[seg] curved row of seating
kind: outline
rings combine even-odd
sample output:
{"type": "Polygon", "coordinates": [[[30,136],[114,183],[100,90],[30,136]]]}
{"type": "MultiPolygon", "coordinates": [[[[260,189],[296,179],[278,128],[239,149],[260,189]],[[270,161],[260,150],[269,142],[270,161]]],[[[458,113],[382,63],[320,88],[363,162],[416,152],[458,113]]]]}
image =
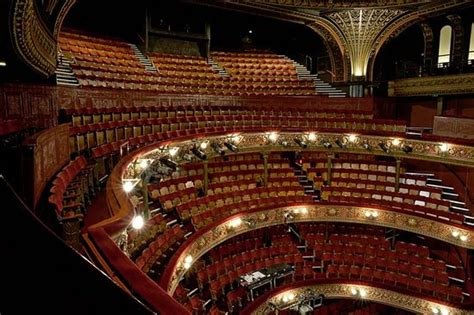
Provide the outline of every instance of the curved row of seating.
{"type": "Polygon", "coordinates": [[[127,245],[126,250],[131,257],[135,257],[137,252],[141,252],[145,248],[147,247],[149,243],[155,239],[159,234],[164,232],[167,228],[167,223],[163,215],[159,213],[147,220],[144,226],[140,230],[130,229],[127,233],[127,245]]]}

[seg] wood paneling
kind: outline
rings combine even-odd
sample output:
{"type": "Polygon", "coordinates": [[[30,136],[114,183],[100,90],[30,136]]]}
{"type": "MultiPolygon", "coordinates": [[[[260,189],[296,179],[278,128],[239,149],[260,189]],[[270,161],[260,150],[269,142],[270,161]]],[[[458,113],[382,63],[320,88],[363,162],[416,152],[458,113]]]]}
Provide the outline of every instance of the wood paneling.
{"type": "Polygon", "coordinates": [[[435,116],[434,119],[433,130],[433,134],[440,136],[444,136],[448,137],[466,139],[474,139],[474,119],[463,118],[451,117],[439,116],[435,116]]]}

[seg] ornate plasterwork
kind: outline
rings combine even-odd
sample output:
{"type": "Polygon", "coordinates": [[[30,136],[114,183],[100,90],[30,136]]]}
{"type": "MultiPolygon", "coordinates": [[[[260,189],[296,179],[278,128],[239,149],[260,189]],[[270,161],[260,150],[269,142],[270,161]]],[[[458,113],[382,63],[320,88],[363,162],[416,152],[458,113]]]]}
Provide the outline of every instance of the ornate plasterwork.
{"type": "Polygon", "coordinates": [[[474,92],[474,73],[468,73],[466,74],[448,75],[424,77],[419,77],[390,81],[388,90],[389,96],[428,96],[439,95],[462,94],[470,94],[474,92]]]}
{"type": "Polygon", "coordinates": [[[414,5],[418,5],[429,2],[428,0],[416,1],[418,0],[399,0],[395,2],[390,0],[386,1],[349,1],[351,0],[343,1],[332,1],[328,0],[324,1],[316,0],[252,0],[247,2],[263,4],[267,4],[300,8],[315,9],[342,9],[364,7],[364,8],[371,7],[388,7],[414,5]]]}
{"type": "Polygon", "coordinates": [[[407,11],[399,9],[362,9],[358,10],[348,10],[331,13],[325,16],[336,24],[343,34],[343,39],[345,47],[350,57],[351,65],[352,75],[360,77],[366,75],[367,67],[372,51],[373,45],[377,37],[386,26],[407,11]]]}
{"type": "Polygon", "coordinates": [[[386,289],[365,285],[346,283],[335,283],[333,284],[323,284],[307,285],[287,290],[279,293],[271,297],[264,303],[255,309],[251,314],[267,314],[271,313],[272,305],[279,305],[283,303],[283,297],[291,294],[296,297],[308,290],[312,290],[319,294],[323,294],[325,298],[330,299],[350,298],[351,299],[362,299],[356,292],[364,292],[363,300],[370,301],[403,309],[419,314],[433,314],[433,309],[437,309],[444,314],[449,314],[453,315],[462,314],[470,314],[469,311],[464,310],[448,306],[428,300],[386,289]]]}
{"type": "Polygon", "coordinates": [[[16,0],[12,8],[12,20],[10,23],[13,45],[14,49],[23,60],[27,64],[36,71],[46,76],[52,75],[55,71],[56,67],[57,43],[51,32],[46,26],[42,20],[33,0],[16,0]]]}
{"type": "Polygon", "coordinates": [[[396,212],[364,207],[320,205],[309,204],[303,205],[282,207],[266,210],[243,213],[238,216],[242,222],[254,222],[250,225],[242,223],[237,226],[232,226],[232,217],[223,221],[218,225],[185,243],[175,265],[168,265],[164,273],[173,275],[168,279],[164,279],[162,284],[172,296],[180,280],[185,274],[187,270],[183,267],[185,257],[190,256],[196,260],[214,247],[235,236],[255,229],[292,222],[337,222],[367,224],[388,227],[416,233],[459,246],[474,249],[474,231],[462,228],[455,228],[458,232],[467,236],[467,240],[463,242],[452,236],[453,227],[447,224],[428,219],[396,212]],[[365,214],[367,210],[378,212],[378,217],[369,219],[365,214]],[[292,213],[292,219],[288,219],[287,213],[292,213]],[[168,272],[171,267],[172,273],[168,272]]]}

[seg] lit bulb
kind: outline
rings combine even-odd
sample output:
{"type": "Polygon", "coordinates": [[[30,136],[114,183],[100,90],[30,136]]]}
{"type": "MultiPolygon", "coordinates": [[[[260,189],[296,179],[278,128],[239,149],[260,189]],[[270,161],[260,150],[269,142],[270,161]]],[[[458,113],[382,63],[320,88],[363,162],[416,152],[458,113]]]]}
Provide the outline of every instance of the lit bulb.
{"type": "Polygon", "coordinates": [[[200,144],[200,148],[204,150],[208,147],[208,143],[209,142],[205,141],[200,144]]]}
{"type": "Polygon", "coordinates": [[[189,256],[186,256],[184,260],[186,264],[187,263],[191,263],[193,260],[193,259],[191,255],[187,255],[189,256]]]}
{"type": "Polygon", "coordinates": [[[172,157],[176,155],[178,153],[179,149],[179,147],[172,147],[174,148],[170,148],[169,151],[170,156],[172,156],[172,157]]]}
{"type": "Polygon", "coordinates": [[[435,314],[439,314],[439,309],[436,307],[432,307],[432,313],[435,314]]]}
{"type": "Polygon", "coordinates": [[[300,207],[300,212],[303,214],[307,214],[308,212],[307,208],[305,207],[301,208],[300,207]]]}
{"type": "Polygon", "coordinates": [[[146,168],[148,165],[148,161],[144,159],[142,160],[141,160],[140,164],[139,164],[142,169],[146,168]]]}
{"type": "Polygon", "coordinates": [[[271,132],[269,135],[269,140],[273,141],[271,142],[276,142],[278,138],[278,133],[276,132],[271,132]]]}
{"type": "Polygon", "coordinates": [[[357,136],[353,134],[350,134],[348,137],[348,141],[353,143],[354,142],[357,140],[357,136]]]}
{"type": "Polygon", "coordinates": [[[379,216],[377,215],[379,215],[377,211],[373,211],[372,214],[372,216],[375,218],[379,216]]]}
{"type": "Polygon", "coordinates": [[[371,216],[371,212],[367,210],[368,211],[365,211],[364,215],[365,213],[365,217],[367,217],[367,218],[371,216]]]}
{"type": "Polygon", "coordinates": [[[237,144],[241,141],[242,137],[243,136],[238,135],[235,135],[231,136],[231,141],[237,144]]]}
{"type": "Polygon", "coordinates": [[[449,310],[445,308],[441,308],[441,314],[444,315],[448,315],[449,314],[449,310]]]}
{"type": "Polygon", "coordinates": [[[400,139],[396,138],[392,140],[392,145],[397,146],[399,146],[401,142],[400,139]]]}
{"type": "Polygon", "coordinates": [[[351,294],[355,296],[356,294],[357,296],[357,289],[353,288],[351,288],[351,294]]]}
{"type": "Polygon", "coordinates": [[[191,267],[191,263],[185,262],[184,264],[184,268],[187,269],[189,269],[191,267]]]}
{"type": "Polygon", "coordinates": [[[240,226],[240,225],[242,222],[241,218],[236,218],[232,220],[231,220],[229,224],[230,226],[234,228],[240,226]]]}
{"type": "Polygon", "coordinates": [[[312,132],[308,134],[308,140],[311,141],[316,141],[317,137],[317,135],[313,132],[312,132]]]}
{"type": "Polygon", "coordinates": [[[453,231],[451,232],[453,233],[451,233],[453,237],[457,238],[459,235],[460,234],[459,231],[455,230],[453,231]]]}
{"type": "Polygon", "coordinates": [[[446,143],[441,143],[439,146],[440,151],[443,152],[447,152],[449,149],[449,145],[446,143]]]}
{"type": "Polygon", "coordinates": [[[129,192],[133,190],[134,186],[132,182],[128,181],[126,181],[123,185],[123,190],[128,193],[129,192]]]}
{"type": "Polygon", "coordinates": [[[294,297],[295,297],[293,293],[289,293],[288,296],[288,300],[290,300],[290,301],[294,299],[294,297]]]}
{"type": "Polygon", "coordinates": [[[144,220],[142,216],[140,215],[136,216],[135,216],[132,221],[132,227],[137,230],[142,228],[144,225],[144,220]]]}
{"type": "Polygon", "coordinates": [[[467,241],[468,238],[467,235],[461,235],[460,238],[460,240],[464,242],[467,241]]]}
{"type": "Polygon", "coordinates": [[[360,297],[364,298],[365,296],[366,298],[367,293],[365,289],[360,289],[359,292],[360,297]]]}

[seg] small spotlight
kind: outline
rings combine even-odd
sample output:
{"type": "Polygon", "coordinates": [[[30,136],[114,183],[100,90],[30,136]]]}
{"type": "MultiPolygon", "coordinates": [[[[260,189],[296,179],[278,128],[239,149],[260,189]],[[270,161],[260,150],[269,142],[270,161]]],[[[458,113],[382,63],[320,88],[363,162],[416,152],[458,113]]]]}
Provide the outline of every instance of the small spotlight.
{"type": "Polygon", "coordinates": [[[298,138],[296,138],[294,139],[295,143],[297,143],[300,147],[304,148],[307,148],[307,143],[304,141],[298,138]]]}
{"type": "Polygon", "coordinates": [[[226,155],[225,154],[225,150],[216,142],[215,142],[211,144],[211,146],[215,152],[222,156],[226,155]]]}
{"type": "Polygon", "coordinates": [[[389,154],[390,152],[390,150],[388,146],[386,146],[388,145],[382,142],[381,143],[380,141],[379,146],[385,153],[389,154]]]}
{"type": "Polygon", "coordinates": [[[192,153],[197,157],[202,160],[206,160],[207,158],[206,154],[197,148],[195,147],[194,146],[191,150],[192,153]]]}
{"type": "Polygon", "coordinates": [[[178,164],[175,162],[165,157],[162,157],[159,159],[160,163],[161,163],[168,167],[174,171],[178,168],[178,164]]]}
{"type": "Polygon", "coordinates": [[[403,151],[407,154],[413,152],[413,147],[412,147],[408,145],[403,145],[402,147],[402,151],[403,151]]]}
{"type": "Polygon", "coordinates": [[[346,144],[341,141],[338,139],[335,140],[336,145],[340,147],[341,148],[346,148],[346,144]]]}
{"type": "Polygon", "coordinates": [[[328,141],[326,140],[322,140],[321,143],[324,147],[328,149],[332,148],[332,144],[328,141]]]}
{"type": "Polygon", "coordinates": [[[373,149],[371,145],[367,142],[366,141],[362,143],[362,147],[368,151],[371,151],[373,149]]]}
{"type": "Polygon", "coordinates": [[[0,67],[6,67],[7,63],[4,61],[0,61],[0,67]]]}
{"type": "Polygon", "coordinates": [[[238,148],[235,144],[228,142],[224,142],[224,144],[229,150],[233,152],[237,152],[239,151],[238,148]]]}
{"type": "Polygon", "coordinates": [[[144,220],[142,216],[140,215],[136,215],[132,220],[132,227],[137,230],[141,229],[144,225],[144,220]]]}
{"type": "Polygon", "coordinates": [[[248,31],[250,35],[251,34],[253,33],[253,30],[250,30],[248,31]]]}
{"type": "Polygon", "coordinates": [[[287,147],[288,146],[288,142],[285,140],[280,140],[279,143],[281,146],[287,147]]]}

